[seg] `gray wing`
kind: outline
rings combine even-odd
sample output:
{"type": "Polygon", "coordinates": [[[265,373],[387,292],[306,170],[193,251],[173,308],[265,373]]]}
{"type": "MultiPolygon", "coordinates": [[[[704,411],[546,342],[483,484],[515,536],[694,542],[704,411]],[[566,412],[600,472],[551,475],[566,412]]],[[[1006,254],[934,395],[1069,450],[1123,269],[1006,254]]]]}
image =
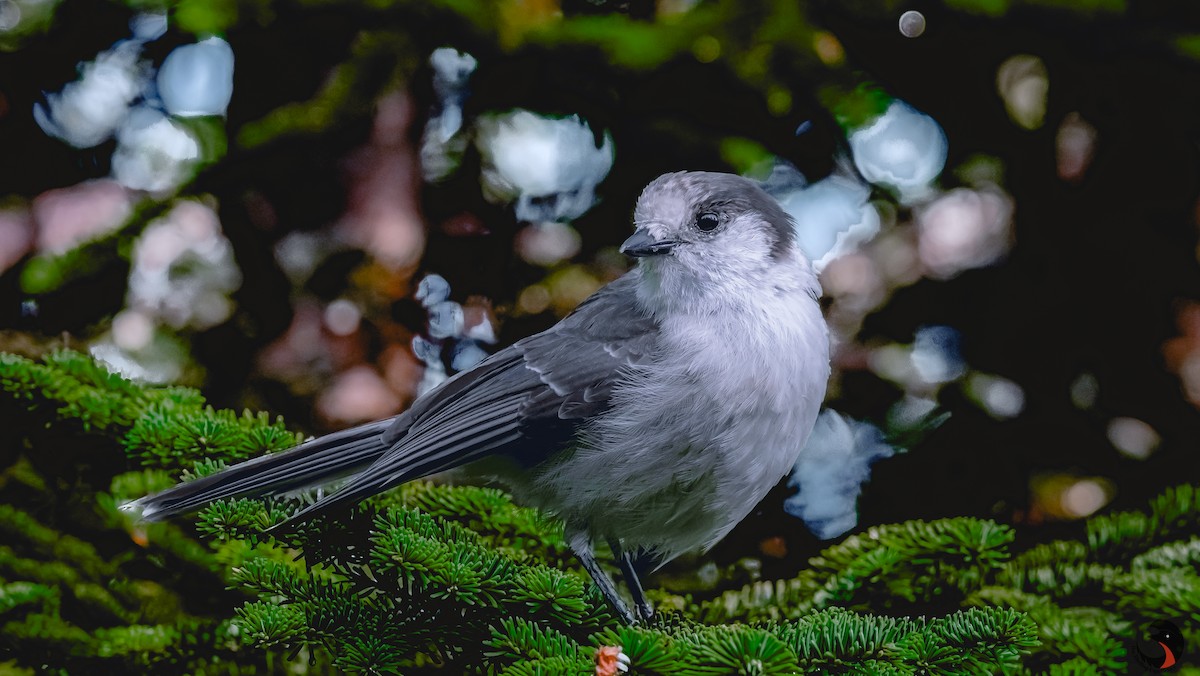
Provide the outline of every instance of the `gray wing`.
{"type": "Polygon", "coordinates": [[[608,408],[613,389],[626,368],[652,360],[658,341],[658,324],[640,311],[635,296],[636,270],[601,289],[555,326],[496,353],[473,368],[456,375],[420,399],[383,434],[383,442],[391,448],[341,490],[302,511],[289,521],[303,520],[332,507],[355,502],[408,481],[442,471],[488,456],[502,453],[530,466],[565,448],[584,421],[608,408]]]}

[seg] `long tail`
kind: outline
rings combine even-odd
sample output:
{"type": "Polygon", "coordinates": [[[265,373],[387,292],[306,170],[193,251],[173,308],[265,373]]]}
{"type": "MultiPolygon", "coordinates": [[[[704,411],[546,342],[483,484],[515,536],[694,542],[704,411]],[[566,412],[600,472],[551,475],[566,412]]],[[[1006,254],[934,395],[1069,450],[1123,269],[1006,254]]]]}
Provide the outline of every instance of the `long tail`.
{"type": "Polygon", "coordinates": [[[289,450],[252,459],[211,475],[175,486],[162,492],[144,497],[123,506],[125,510],[137,512],[144,521],[159,521],[197,510],[219,499],[277,494],[326,483],[363,470],[385,453],[392,445],[384,441],[383,435],[395,419],[384,419],[324,436],[301,444],[289,450]]]}

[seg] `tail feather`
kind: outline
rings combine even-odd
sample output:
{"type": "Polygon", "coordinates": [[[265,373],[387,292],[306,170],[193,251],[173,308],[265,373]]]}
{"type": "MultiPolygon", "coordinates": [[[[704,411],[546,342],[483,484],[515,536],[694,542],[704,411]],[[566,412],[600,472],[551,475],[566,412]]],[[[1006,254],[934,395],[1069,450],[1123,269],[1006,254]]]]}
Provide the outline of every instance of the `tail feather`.
{"type": "Polygon", "coordinates": [[[238,497],[252,497],[281,493],[326,483],[363,470],[383,455],[391,446],[383,440],[383,433],[393,424],[394,418],[373,422],[308,441],[288,450],[247,461],[208,476],[178,485],[159,493],[147,496],[123,506],[126,510],[138,512],[144,521],[160,521],[197,510],[217,500],[238,497]]]}

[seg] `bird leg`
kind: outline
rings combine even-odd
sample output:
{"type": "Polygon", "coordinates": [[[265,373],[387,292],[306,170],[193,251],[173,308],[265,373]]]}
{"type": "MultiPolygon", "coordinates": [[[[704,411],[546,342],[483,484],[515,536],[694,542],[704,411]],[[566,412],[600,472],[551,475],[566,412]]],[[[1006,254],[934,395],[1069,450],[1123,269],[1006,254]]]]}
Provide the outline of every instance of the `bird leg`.
{"type": "Polygon", "coordinates": [[[624,623],[632,625],[636,622],[635,617],[619,594],[614,582],[600,566],[595,556],[590,537],[583,529],[572,529],[568,532],[566,540],[569,546],[593,580],[609,604],[624,623]]]}
{"type": "Polygon", "coordinates": [[[645,597],[644,591],[635,567],[633,556],[626,552],[621,548],[619,540],[612,538],[607,541],[621,570],[627,586],[631,592],[638,616],[643,621],[648,621],[654,616],[654,610],[645,597]]]}

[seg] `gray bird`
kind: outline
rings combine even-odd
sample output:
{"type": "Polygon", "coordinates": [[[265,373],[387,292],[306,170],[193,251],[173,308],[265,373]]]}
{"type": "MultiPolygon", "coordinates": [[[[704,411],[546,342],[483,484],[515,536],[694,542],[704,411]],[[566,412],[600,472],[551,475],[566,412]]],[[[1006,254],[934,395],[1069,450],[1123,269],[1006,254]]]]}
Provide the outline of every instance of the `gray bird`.
{"type": "Polygon", "coordinates": [[[684,552],[713,546],[744,518],[795,463],[810,434],[824,396],[829,369],[827,329],[818,302],[820,287],[809,263],[796,245],[791,219],[778,203],[750,180],[722,173],[680,172],[661,176],[646,187],[635,206],[635,230],[620,250],[639,259],[635,269],[595,293],[554,327],[513,344],[429,391],[402,414],[303,443],[289,451],[261,457],[130,503],[144,519],[154,521],[193,511],[219,499],[281,493],[351,476],[343,487],[296,514],[288,523],[305,520],[334,507],[349,505],[409,481],[461,466],[473,478],[505,484],[517,500],[565,520],[567,542],[609,602],[627,623],[636,620],[595,558],[594,544],[603,540],[611,547],[642,619],[652,615],[635,572],[634,554],[663,563],[684,552]]]}

